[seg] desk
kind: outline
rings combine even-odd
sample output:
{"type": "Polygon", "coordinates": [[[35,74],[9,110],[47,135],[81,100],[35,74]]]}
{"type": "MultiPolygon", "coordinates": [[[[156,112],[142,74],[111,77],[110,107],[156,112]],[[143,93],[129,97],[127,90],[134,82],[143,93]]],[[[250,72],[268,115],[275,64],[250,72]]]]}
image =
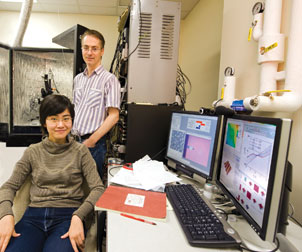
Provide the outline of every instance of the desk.
{"type": "MultiPolygon", "coordinates": [[[[121,216],[117,213],[109,212],[107,214],[107,227],[106,244],[107,252],[185,252],[203,252],[224,251],[228,252],[235,251],[240,251],[235,249],[222,249],[220,250],[216,248],[212,249],[206,248],[193,247],[189,245],[183,232],[179,224],[176,216],[173,210],[168,210],[167,215],[166,222],[156,221],[157,225],[152,225],[127,218],[121,216]]],[[[238,219],[238,221],[230,223],[238,232],[241,237],[253,244],[257,244],[260,248],[263,247],[271,248],[269,243],[263,242],[251,228],[244,219],[238,219]]],[[[302,251],[302,229],[295,224],[291,222],[287,229],[287,239],[291,241],[299,251],[302,251]]],[[[111,173],[115,174],[119,169],[112,169],[111,173]]],[[[108,173],[108,181],[110,182],[111,177],[108,173]]]]}

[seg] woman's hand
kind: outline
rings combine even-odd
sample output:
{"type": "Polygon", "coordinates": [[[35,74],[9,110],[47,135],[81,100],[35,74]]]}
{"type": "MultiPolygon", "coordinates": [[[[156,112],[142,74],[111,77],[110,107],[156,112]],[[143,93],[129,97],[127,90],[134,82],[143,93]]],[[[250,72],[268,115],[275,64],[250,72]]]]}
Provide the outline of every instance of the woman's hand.
{"type": "Polygon", "coordinates": [[[17,233],[15,231],[15,225],[14,216],[10,215],[5,215],[7,216],[2,217],[0,221],[0,252],[4,252],[12,236],[15,237],[17,237],[21,235],[17,233]]]}
{"type": "Polygon", "coordinates": [[[61,236],[62,239],[69,237],[70,241],[74,251],[77,252],[79,252],[78,248],[80,251],[84,251],[85,244],[84,229],[83,223],[81,219],[76,215],[73,215],[72,217],[70,226],[68,232],[61,236]]]}

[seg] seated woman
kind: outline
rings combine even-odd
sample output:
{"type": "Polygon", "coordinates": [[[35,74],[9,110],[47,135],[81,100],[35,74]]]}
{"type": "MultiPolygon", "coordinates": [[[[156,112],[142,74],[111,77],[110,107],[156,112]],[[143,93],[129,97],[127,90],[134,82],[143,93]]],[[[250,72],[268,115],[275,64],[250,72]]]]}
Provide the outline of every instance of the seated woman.
{"type": "Polygon", "coordinates": [[[39,143],[30,145],[25,151],[21,159],[17,162],[10,178],[0,189],[0,252],[20,252],[25,251],[36,252],[83,251],[85,243],[85,237],[84,222],[88,216],[93,211],[95,203],[104,191],[104,186],[98,174],[95,162],[86,146],[77,142],[70,134],[75,113],[73,106],[67,97],[60,95],[49,95],[42,100],[40,107],[40,120],[43,136],[43,140],[39,143]],[[15,225],[12,207],[14,196],[29,175],[31,180],[30,197],[30,203],[21,220],[15,225]],[[85,199],[82,184],[85,179],[90,190],[89,194],[85,199]]]}

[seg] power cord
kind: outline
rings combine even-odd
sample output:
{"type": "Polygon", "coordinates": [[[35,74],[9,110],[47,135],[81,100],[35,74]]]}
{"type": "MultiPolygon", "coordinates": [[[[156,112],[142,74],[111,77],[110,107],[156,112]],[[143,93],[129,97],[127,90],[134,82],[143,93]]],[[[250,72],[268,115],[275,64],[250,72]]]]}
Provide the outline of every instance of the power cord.
{"type": "Polygon", "coordinates": [[[138,0],[139,4],[139,20],[140,18],[139,23],[139,38],[138,43],[132,52],[130,53],[129,54],[125,60],[128,60],[131,55],[137,50],[141,43],[142,35],[142,22],[141,7],[141,2],[142,1],[138,0]]]}
{"type": "Polygon", "coordinates": [[[159,155],[167,148],[165,147],[163,148],[149,159],[153,160],[159,155]]]}
{"type": "Polygon", "coordinates": [[[293,216],[289,216],[290,220],[291,219],[298,225],[302,228],[302,224],[295,218],[293,216]]]}
{"type": "MultiPolygon", "coordinates": [[[[123,167],[125,165],[117,165],[113,167],[108,170],[108,173],[111,174],[109,175],[113,177],[115,175],[110,172],[114,169],[115,169],[123,167]]],[[[115,164],[111,164],[109,165],[113,165],[115,164]]]]}
{"type": "Polygon", "coordinates": [[[187,99],[187,95],[189,95],[191,91],[192,86],[191,83],[190,79],[188,78],[186,74],[184,74],[180,66],[178,64],[177,68],[177,72],[176,89],[176,95],[179,96],[180,100],[182,106],[185,107],[186,99],[187,99]],[[187,81],[189,85],[189,92],[186,92],[186,88],[185,88],[187,81]]]}
{"type": "Polygon", "coordinates": [[[294,207],[290,202],[289,205],[291,209],[292,212],[288,215],[290,219],[292,219],[295,223],[301,227],[302,227],[302,224],[294,217],[295,211],[294,207]]]}

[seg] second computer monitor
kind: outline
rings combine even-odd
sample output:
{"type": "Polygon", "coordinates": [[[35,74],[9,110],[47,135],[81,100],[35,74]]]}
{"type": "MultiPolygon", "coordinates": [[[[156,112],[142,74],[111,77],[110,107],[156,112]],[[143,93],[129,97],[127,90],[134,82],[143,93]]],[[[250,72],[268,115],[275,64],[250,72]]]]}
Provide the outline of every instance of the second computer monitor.
{"type": "Polygon", "coordinates": [[[207,179],[212,179],[216,154],[219,133],[220,125],[220,118],[215,115],[205,115],[195,112],[181,111],[183,112],[174,112],[172,113],[167,150],[166,158],[176,164],[176,169],[181,171],[192,178],[194,173],[207,179]]]}
{"type": "Polygon", "coordinates": [[[217,173],[217,183],[224,192],[232,201],[238,210],[263,240],[274,241],[277,230],[284,223],[280,222],[283,211],[287,218],[286,208],[288,203],[285,199],[285,187],[288,165],[287,160],[292,120],[286,119],[245,116],[236,115],[225,119],[223,129],[221,156],[217,173]]]}

